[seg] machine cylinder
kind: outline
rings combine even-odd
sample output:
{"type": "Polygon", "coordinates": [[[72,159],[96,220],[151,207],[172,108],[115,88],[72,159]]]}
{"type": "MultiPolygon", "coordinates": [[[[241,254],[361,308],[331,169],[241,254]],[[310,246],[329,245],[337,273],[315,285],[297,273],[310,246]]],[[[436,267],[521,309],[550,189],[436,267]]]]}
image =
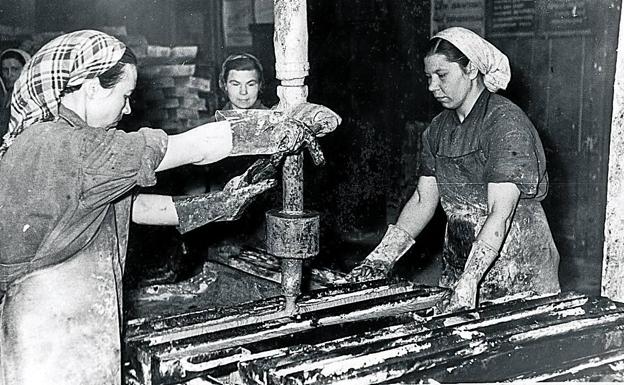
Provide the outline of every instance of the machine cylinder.
{"type": "Polygon", "coordinates": [[[307,210],[295,213],[276,210],[271,210],[266,213],[266,239],[268,252],[278,257],[284,258],[305,259],[312,257],[318,254],[319,250],[319,213],[307,210]]]}

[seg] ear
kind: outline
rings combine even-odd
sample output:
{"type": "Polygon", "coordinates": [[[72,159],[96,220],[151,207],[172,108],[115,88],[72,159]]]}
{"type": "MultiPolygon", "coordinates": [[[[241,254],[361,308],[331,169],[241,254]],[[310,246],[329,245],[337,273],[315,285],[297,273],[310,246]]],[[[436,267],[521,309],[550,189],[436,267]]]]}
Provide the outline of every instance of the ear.
{"type": "Polygon", "coordinates": [[[466,68],[466,74],[471,78],[469,79],[473,80],[478,76],[479,72],[479,71],[472,61],[469,61],[469,62],[466,68]]]}
{"type": "Polygon", "coordinates": [[[102,90],[102,88],[99,80],[96,76],[96,78],[90,79],[85,80],[81,87],[84,91],[88,98],[92,99],[95,95],[102,90]]]}

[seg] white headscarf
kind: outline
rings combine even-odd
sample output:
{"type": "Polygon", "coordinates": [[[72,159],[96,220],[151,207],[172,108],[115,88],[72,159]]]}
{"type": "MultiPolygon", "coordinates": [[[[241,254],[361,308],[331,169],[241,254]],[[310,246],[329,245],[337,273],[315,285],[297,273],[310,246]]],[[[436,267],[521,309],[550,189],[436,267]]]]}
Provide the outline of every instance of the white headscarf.
{"type": "Polygon", "coordinates": [[[484,82],[487,89],[491,92],[495,92],[506,88],[511,78],[511,70],[507,56],[490,43],[472,31],[468,29],[460,27],[451,27],[441,31],[431,38],[441,38],[451,43],[467,57],[483,75],[484,82]]]}

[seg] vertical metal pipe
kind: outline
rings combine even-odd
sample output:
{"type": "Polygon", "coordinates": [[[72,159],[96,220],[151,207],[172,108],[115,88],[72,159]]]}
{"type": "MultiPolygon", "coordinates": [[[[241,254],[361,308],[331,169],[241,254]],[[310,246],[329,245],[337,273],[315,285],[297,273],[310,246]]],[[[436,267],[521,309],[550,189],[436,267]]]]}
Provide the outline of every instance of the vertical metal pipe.
{"type": "MultiPolygon", "coordinates": [[[[282,82],[277,91],[280,101],[278,108],[283,109],[305,102],[307,98],[307,88],[304,84],[305,78],[309,73],[308,50],[307,13],[306,0],[274,0],[274,6],[275,20],[274,45],[276,61],[276,77],[282,82]]],[[[283,170],[283,210],[289,212],[303,212],[303,160],[301,155],[287,157],[283,170]]]]}
{"type": "Polygon", "coordinates": [[[305,77],[308,75],[309,66],[308,59],[308,41],[306,0],[274,0],[274,13],[275,20],[274,45],[276,61],[276,78],[282,81],[282,85],[293,86],[303,86],[305,77]]]}
{"type": "MultiPolygon", "coordinates": [[[[276,61],[276,77],[281,83],[277,90],[280,101],[278,108],[284,110],[301,103],[306,102],[308,93],[304,81],[309,72],[308,51],[307,10],[305,0],[274,0],[274,16],[275,20],[274,45],[276,61]]],[[[303,195],[303,155],[293,155],[286,158],[283,170],[283,211],[294,214],[303,213],[304,208],[303,195]]],[[[302,259],[283,258],[281,263],[282,269],[282,286],[286,300],[286,311],[295,311],[295,299],[300,292],[302,268],[302,259]]]]}
{"type": "Polygon", "coordinates": [[[304,208],[303,189],[303,155],[295,155],[293,156],[288,156],[285,160],[282,173],[283,173],[282,185],[283,193],[283,211],[290,213],[302,213],[304,208]]]}

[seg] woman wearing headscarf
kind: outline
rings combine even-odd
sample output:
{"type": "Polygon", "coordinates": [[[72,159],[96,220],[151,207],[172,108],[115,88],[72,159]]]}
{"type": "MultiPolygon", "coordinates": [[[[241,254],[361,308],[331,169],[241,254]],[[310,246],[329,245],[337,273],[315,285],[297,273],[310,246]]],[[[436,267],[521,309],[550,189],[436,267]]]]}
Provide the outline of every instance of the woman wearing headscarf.
{"type": "Polygon", "coordinates": [[[429,90],[445,110],[434,118],[422,138],[423,146],[420,175],[416,191],[404,207],[396,224],[390,224],[384,238],[368,257],[348,275],[350,280],[366,280],[386,276],[396,261],[414,244],[414,239],[431,219],[440,201],[447,217],[441,286],[454,289],[446,309],[474,308],[479,300],[496,298],[521,292],[554,293],[560,290],[558,276],[559,257],[541,203],[547,193],[548,181],[543,147],[534,126],[520,108],[495,92],[506,87],[510,79],[510,69],[507,57],[495,47],[472,31],[457,26],[442,31],[433,37],[424,61],[429,90]]]}
{"type": "Polygon", "coordinates": [[[262,103],[259,97],[264,81],[263,69],[259,60],[253,55],[245,53],[230,55],[222,64],[219,79],[219,84],[222,90],[227,94],[228,101],[222,110],[243,109],[268,109],[262,103]]]}
{"type": "Polygon", "coordinates": [[[26,65],[15,85],[9,131],[0,151],[0,289],[5,292],[1,309],[0,358],[0,382],[7,384],[119,384],[121,380],[120,336],[121,332],[121,287],[130,219],[141,224],[175,225],[184,232],[212,221],[236,219],[252,198],[274,185],[274,181],[266,180],[250,185],[241,177],[234,178],[224,190],[192,197],[134,194],[136,186],[150,186],[156,183],[155,172],[186,164],[206,164],[233,155],[267,154],[296,149],[302,135],[299,125],[284,119],[271,127],[273,141],[263,136],[268,127],[225,121],[200,126],[178,135],[167,136],[163,130],[144,128],[128,134],[115,128],[119,120],[130,111],[129,99],[136,85],[137,69],[135,56],[122,42],[101,32],[86,30],[62,35],[42,47],[26,65]]]}
{"type": "Polygon", "coordinates": [[[21,73],[22,69],[31,57],[27,52],[19,49],[10,48],[3,51],[0,55],[0,144],[2,137],[7,133],[10,116],[10,104],[13,87],[15,82],[21,73]]]}

